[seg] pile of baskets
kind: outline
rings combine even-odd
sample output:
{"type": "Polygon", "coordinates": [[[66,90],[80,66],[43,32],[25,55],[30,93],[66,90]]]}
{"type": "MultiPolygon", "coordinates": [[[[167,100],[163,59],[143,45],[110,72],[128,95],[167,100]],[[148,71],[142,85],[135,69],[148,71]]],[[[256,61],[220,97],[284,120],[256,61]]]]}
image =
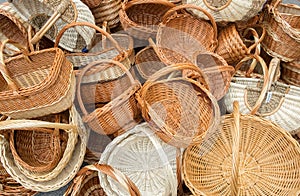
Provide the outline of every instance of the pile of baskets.
{"type": "Polygon", "coordinates": [[[279,0],[188,0],[180,1],[156,0],[96,0],[11,0],[0,5],[0,195],[34,195],[40,192],[65,191],[64,195],[249,195],[298,195],[300,191],[300,145],[295,138],[300,138],[300,5],[286,3],[279,0]]]}

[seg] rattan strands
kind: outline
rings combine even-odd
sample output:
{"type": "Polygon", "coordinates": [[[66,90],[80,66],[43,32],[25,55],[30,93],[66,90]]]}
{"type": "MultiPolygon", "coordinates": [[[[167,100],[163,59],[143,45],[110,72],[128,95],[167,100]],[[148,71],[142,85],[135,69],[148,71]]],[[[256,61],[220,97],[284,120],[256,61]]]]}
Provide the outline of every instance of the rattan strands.
{"type": "Polygon", "coordinates": [[[237,102],[235,102],[233,113],[224,116],[219,131],[207,138],[201,144],[188,147],[184,153],[183,158],[183,174],[184,180],[194,195],[289,195],[295,189],[299,189],[300,183],[300,173],[299,169],[300,163],[300,147],[298,142],[294,139],[283,129],[269,121],[253,115],[240,114],[237,102]]]}
{"type": "Polygon", "coordinates": [[[288,62],[290,63],[283,62],[281,63],[282,71],[281,77],[286,83],[300,87],[300,60],[299,62],[295,61],[296,62],[288,62]]]}

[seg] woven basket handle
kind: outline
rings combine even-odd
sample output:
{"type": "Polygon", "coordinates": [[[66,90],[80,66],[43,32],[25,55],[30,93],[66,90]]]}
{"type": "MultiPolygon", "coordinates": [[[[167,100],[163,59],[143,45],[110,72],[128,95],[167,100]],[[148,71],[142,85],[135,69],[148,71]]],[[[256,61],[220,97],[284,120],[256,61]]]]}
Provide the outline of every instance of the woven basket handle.
{"type": "Polygon", "coordinates": [[[110,40],[118,51],[120,52],[118,53],[124,53],[123,49],[119,46],[118,42],[107,32],[99,27],[93,24],[86,22],[73,22],[63,27],[56,37],[54,47],[58,47],[59,42],[61,38],[67,29],[72,28],[70,27],[82,26],[86,26],[94,29],[99,32],[110,40]]]}
{"type": "Polygon", "coordinates": [[[232,131],[232,175],[230,184],[232,193],[230,194],[235,195],[239,195],[239,180],[238,182],[239,176],[239,168],[240,158],[239,154],[240,144],[240,139],[241,135],[240,130],[240,120],[239,103],[236,101],[234,101],[233,106],[233,113],[232,113],[234,121],[234,128],[230,131],[232,131]]]}
{"type": "Polygon", "coordinates": [[[213,16],[208,12],[202,8],[194,5],[192,4],[184,4],[182,5],[177,6],[173,8],[172,8],[166,12],[162,18],[162,23],[166,23],[168,19],[169,16],[173,13],[179,10],[186,9],[194,9],[204,13],[209,19],[212,25],[214,31],[214,35],[213,39],[214,41],[211,47],[212,48],[218,47],[217,46],[218,41],[217,38],[218,34],[217,25],[215,20],[213,16]]]}
{"type": "Polygon", "coordinates": [[[232,0],[228,0],[223,6],[219,7],[215,7],[211,5],[206,1],[208,0],[203,0],[203,1],[207,8],[208,8],[214,11],[220,11],[226,8],[231,4],[232,0]]]}
{"type": "MultiPolygon", "coordinates": [[[[261,93],[259,97],[251,111],[251,114],[255,114],[261,105],[266,93],[268,90],[269,76],[269,72],[266,64],[264,60],[260,56],[256,55],[251,55],[247,56],[238,63],[235,68],[236,72],[242,67],[243,63],[251,59],[252,59],[259,62],[263,69],[264,76],[263,81],[263,85],[261,93]]],[[[244,93],[245,104],[249,106],[247,99],[247,90],[245,94],[244,93]]],[[[258,64],[256,63],[254,64],[252,64],[251,67],[255,66],[258,64]]],[[[255,68],[249,68],[252,70],[255,68]]]]}
{"type": "Polygon", "coordinates": [[[247,28],[243,33],[244,35],[248,33],[249,31],[251,32],[253,36],[255,41],[248,49],[247,54],[251,54],[251,51],[255,49],[256,49],[255,54],[259,55],[260,53],[260,44],[263,40],[264,39],[266,34],[266,29],[262,26],[258,26],[262,28],[262,34],[260,37],[257,32],[254,28],[247,28]]]}
{"type": "Polygon", "coordinates": [[[169,1],[165,0],[131,0],[133,1],[124,0],[122,4],[122,8],[125,9],[134,5],[145,4],[150,4],[150,3],[163,5],[171,7],[175,7],[176,5],[169,1]]]}
{"type": "Polygon", "coordinates": [[[44,35],[53,25],[61,16],[63,14],[70,4],[71,4],[76,13],[75,16],[74,21],[76,20],[77,16],[77,9],[73,1],[71,0],[61,0],[61,1],[58,7],[55,9],[53,14],[42,27],[34,36],[31,40],[32,45],[33,44],[36,44],[44,35]]]}
{"type": "Polygon", "coordinates": [[[134,183],[126,176],[120,171],[111,167],[111,166],[104,164],[100,164],[94,163],[96,164],[86,166],[81,169],[77,174],[72,185],[68,187],[68,188],[64,194],[64,196],[72,195],[71,194],[73,190],[77,190],[81,187],[79,187],[84,179],[84,177],[91,174],[91,171],[94,171],[101,172],[109,176],[121,185],[129,192],[131,196],[139,196],[141,195],[138,189],[134,183]]]}
{"type": "Polygon", "coordinates": [[[93,72],[96,73],[100,71],[104,70],[112,66],[116,66],[115,65],[121,68],[125,73],[128,77],[132,85],[135,85],[137,82],[133,77],[129,70],[121,63],[117,61],[108,59],[105,60],[101,60],[95,61],[91,63],[84,67],[78,76],[77,95],[77,97],[78,103],[85,117],[86,115],[87,117],[88,113],[84,105],[81,95],[81,83],[83,78],[87,71],[93,68],[93,72]],[[105,66],[101,66],[101,65],[106,64],[105,66]]]}

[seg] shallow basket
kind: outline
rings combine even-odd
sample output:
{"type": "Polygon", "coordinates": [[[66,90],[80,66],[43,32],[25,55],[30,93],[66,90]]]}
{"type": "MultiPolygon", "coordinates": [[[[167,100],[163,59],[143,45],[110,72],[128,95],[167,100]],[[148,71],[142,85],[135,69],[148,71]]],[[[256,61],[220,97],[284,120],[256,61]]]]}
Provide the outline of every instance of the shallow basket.
{"type": "Polygon", "coordinates": [[[256,116],[243,114],[239,114],[238,102],[235,102],[233,113],[225,115],[220,126],[220,130],[204,140],[201,144],[190,146],[185,150],[183,157],[183,177],[186,184],[194,195],[289,195],[293,195],[294,189],[299,190],[300,182],[300,173],[299,169],[300,163],[300,146],[295,139],[283,129],[271,122],[256,116]]]}
{"type": "Polygon", "coordinates": [[[296,62],[292,62],[286,63],[287,62],[282,62],[281,67],[282,67],[282,71],[281,78],[287,83],[291,85],[294,85],[300,87],[300,60],[299,62],[295,61],[296,62]]]}
{"type": "MultiPolygon", "coordinates": [[[[176,148],[169,145],[160,140],[151,130],[147,123],[143,123],[136,126],[132,129],[114,139],[106,148],[101,156],[99,163],[102,164],[107,164],[123,172],[137,187],[141,193],[141,195],[163,195],[165,196],[170,195],[175,196],[177,192],[176,165],[176,148]]],[[[109,195],[128,195],[127,191],[106,175],[99,173],[100,183],[104,190],[109,195]]]]}
{"type": "Polygon", "coordinates": [[[65,196],[72,195],[72,196],[89,195],[105,196],[107,195],[104,191],[100,184],[98,173],[100,172],[108,176],[109,176],[116,181],[120,185],[127,189],[128,193],[132,196],[139,196],[140,194],[139,190],[137,188],[128,177],[127,177],[118,170],[113,168],[112,167],[108,165],[100,164],[94,163],[96,164],[86,166],[81,169],[77,174],[73,181],[73,182],[68,188],[64,194],[65,196]]]}
{"type": "Polygon", "coordinates": [[[171,8],[176,6],[172,3],[166,0],[133,0],[131,1],[125,1],[122,3],[122,7],[120,11],[119,10],[120,21],[124,30],[130,35],[138,39],[142,40],[146,40],[151,37],[152,39],[156,36],[158,24],[162,21],[162,16],[171,8]]]}
{"type": "Polygon", "coordinates": [[[148,122],[153,130],[164,142],[177,147],[186,147],[194,143],[201,142],[206,133],[215,129],[218,123],[220,112],[216,99],[207,89],[207,88],[198,81],[182,76],[181,72],[186,70],[195,72],[201,75],[202,73],[199,68],[192,64],[175,64],[166,67],[157,72],[146,81],[136,96],[141,109],[144,120],[148,122]],[[173,75],[179,72],[179,76],[173,75]]]}

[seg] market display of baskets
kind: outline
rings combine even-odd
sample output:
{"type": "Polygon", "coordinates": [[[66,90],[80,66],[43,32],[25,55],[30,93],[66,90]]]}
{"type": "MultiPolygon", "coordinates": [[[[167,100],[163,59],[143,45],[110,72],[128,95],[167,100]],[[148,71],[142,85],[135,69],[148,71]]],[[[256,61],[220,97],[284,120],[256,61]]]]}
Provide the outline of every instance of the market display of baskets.
{"type": "Polygon", "coordinates": [[[8,0],[0,5],[0,196],[23,195],[55,195],[75,196],[86,195],[140,196],[243,195],[281,195],[300,196],[300,65],[300,21],[300,1],[296,0],[114,0],[8,0]]]}

